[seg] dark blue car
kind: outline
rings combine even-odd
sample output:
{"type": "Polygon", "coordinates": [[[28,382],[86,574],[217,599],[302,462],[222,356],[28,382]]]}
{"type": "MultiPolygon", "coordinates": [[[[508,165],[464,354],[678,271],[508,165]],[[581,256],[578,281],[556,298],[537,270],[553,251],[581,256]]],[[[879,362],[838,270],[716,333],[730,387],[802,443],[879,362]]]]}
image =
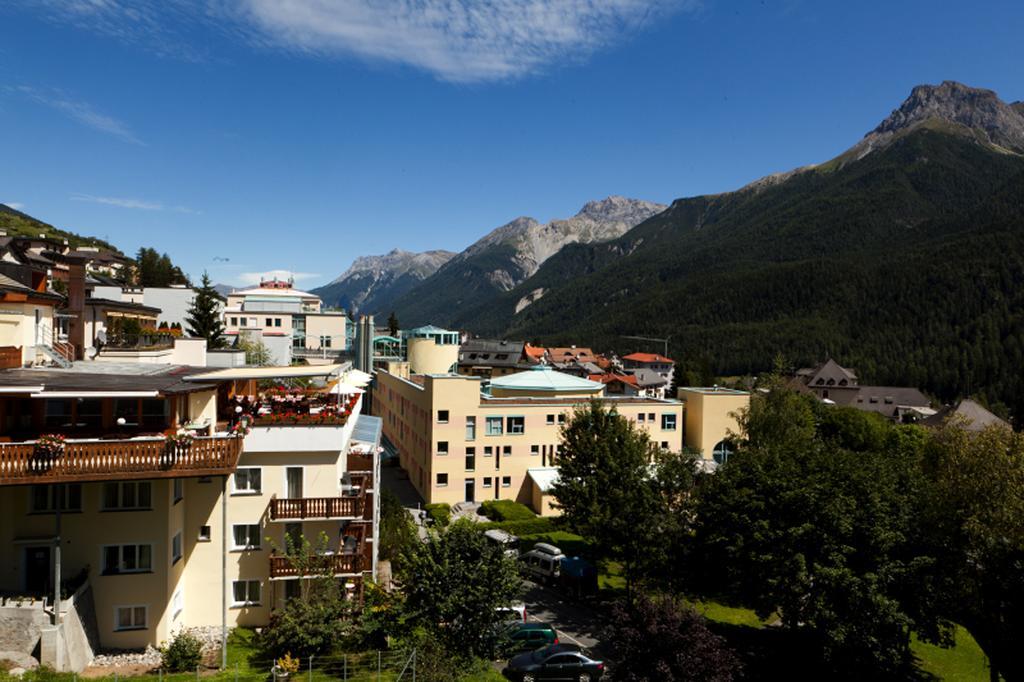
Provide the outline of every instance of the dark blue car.
{"type": "Polygon", "coordinates": [[[512,658],[502,673],[508,678],[517,682],[534,682],[538,680],[554,680],[574,682],[593,682],[601,679],[604,673],[604,662],[590,659],[577,645],[557,644],[512,658]]]}

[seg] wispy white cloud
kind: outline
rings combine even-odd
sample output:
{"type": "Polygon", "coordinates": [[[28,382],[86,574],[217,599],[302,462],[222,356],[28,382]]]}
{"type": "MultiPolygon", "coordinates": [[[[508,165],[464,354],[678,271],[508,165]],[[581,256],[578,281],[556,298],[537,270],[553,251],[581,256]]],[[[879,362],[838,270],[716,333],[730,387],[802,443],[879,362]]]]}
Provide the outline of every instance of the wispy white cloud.
{"type": "Polygon", "coordinates": [[[0,203],[1,203],[15,210],[22,211],[26,206],[20,202],[4,201],[0,203]]]}
{"type": "Polygon", "coordinates": [[[28,98],[33,101],[54,109],[81,124],[110,135],[129,143],[144,146],[146,144],[134,134],[127,125],[115,118],[97,111],[91,104],[70,97],[60,90],[40,88],[23,85],[6,88],[28,98]]]}
{"type": "Polygon", "coordinates": [[[107,205],[122,208],[147,210],[152,211],[170,211],[182,213],[195,214],[200,212],[184,206],[170,206],[157,202],[134,198],[96,196],[88,194],[77,193],[70,196],[71,200],[107,205]]]}
{"type": "Polygon", "coordinates": [[[260,272],[244,272],[239,275],[237,279],[242,283],[248,285],[258,284],[264,280],[269,280],[275,278],[282,280],[293,279],[296,283],[305,280],[317,279],[322,276],[317,273],[295,272],[279,269],[260,272]]]}
{"type": "Polygon", "coordinates": [[[352,56],[370,61],[409,65],[434,74],[442,80],[464,83],[509,80],[537,73],[560,63],[580,61],[673,12],[700,8],[701,0],[160,0],[33,0],[48,9],[51,17],[166,52],[168,42],[183,42],[190,26],[214,26],[259,44],[318,54],[352,56]]]}

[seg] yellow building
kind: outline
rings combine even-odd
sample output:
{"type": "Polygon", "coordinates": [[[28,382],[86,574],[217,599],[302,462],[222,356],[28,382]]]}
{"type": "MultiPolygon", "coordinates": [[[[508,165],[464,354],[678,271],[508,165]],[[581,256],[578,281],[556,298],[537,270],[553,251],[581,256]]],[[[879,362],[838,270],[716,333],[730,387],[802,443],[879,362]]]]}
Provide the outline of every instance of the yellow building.
{"type": "Polygon", "coordinates": [[[687,447],[700,451],[704,459],[722,464],[733,451],[728,436],[739,433],[738,414],[750,405],[750,393],[716,386],[707,388],[697,387],[682,387],[678,389],[678,396],[685,404],[685,440],[687,447]]]}
{"type": "MultiPolygon", "coordinates": [[[[379,420],[361,415],[362,395],[303,390],[257,392],[257,380],[339,376],[340,366],[211,370],[139,364],[136,370],[78,363],[67,369],[0,371],[0,546],[10,549],[0,554],[0,591],[32,597],[52,595],[58,582],[91,592],[95,628],[102,648],[138,648],[168,640],[181,627],[265,626],[273,609],[297,592],[301,575],[286,554],[286,537],[326,538],[328,552],[321,561],[356,596],[366,575],[376,571],[377,503],[379,420]],[[165,436],[184,432],[195,434],[192,442],[176,444],[165,436]],[[63,434],[64,444],[47,448],[43,435],[63,434]],[[248,433],[232,430],[237,423],[248,424],[248,433]]],[[[69,649],[44,661],[61,669],[78,669],[87,662],[69,649]]],[[[61,621],[62,641],[75,640],[80,614],[72,613],[61,621]]]]}
{"type": "Polygon", "coordinates": [[[498,377],[486,384],[481,378],[452,374],[414,374],[407,377],[382,369],[378,370],[373,397],[374,412],[383,419],[383,433],[399,454],[400,462],[420,495],[429,503],[512,499],[532,506],[541,513],[553,513],[549,503],[534,502],[535,478],[528,471],[553,467],[557,461],[560,428],[576,407],[596,398],[645,430],[654,442],[667,449],[680,450],[683,444],[683,407],[680,401],[643,398],[615,398],[604,396],[602,384],[558,372],[544,365],[524,372],[498,377]]]}

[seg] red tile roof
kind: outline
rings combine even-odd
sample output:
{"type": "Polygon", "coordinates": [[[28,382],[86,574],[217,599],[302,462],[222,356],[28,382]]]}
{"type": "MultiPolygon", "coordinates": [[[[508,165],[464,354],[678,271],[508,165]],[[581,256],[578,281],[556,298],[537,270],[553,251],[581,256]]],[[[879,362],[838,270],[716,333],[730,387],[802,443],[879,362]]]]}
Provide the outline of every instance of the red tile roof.
{"type": "Polygon", "coordinates": [[[636,387],[637,383],[636,377],[631,375],[607,374],[593,374],[588,377],[591,381],[599,382],[605,384],[611,383],[615,381],[620,381],[636,387]]]}
{"type": "Polygon", "coordinates": [[[537,359],[543,358],[546,351],[544,347],[533,346],[528,343],[524,345],[524,351],[526,355],[532,358],[537,359]]]}
{"type": "Polygon", "coordinates": [[[672,359],[666,357],[660,354],[654,353],[641,353],[637,352],[624,356],[623,359],[642,363],[675,363],[672,359]]]}

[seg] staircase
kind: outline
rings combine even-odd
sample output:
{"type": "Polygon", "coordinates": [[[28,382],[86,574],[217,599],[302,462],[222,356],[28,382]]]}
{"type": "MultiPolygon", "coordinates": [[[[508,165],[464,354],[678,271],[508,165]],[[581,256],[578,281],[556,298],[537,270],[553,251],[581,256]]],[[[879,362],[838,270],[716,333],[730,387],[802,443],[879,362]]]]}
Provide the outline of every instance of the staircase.
{"type": "Polygon", "coordinates": [[[65,368],[70,367],[75,357],[75,350],[73,345],[67,342],[59,340],[53,330],[47,325],[43,324],[38,327],[37,332],[37,348],[56,365],[65,368]]]}

